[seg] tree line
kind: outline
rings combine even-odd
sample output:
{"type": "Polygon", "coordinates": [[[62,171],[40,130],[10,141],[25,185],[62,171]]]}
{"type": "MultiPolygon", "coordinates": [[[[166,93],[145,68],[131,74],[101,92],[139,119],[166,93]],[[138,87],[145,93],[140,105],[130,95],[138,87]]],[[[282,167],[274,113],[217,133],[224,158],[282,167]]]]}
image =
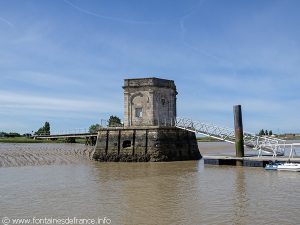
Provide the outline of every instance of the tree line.
{"type": "MultiPolygon", "coordinates": [[[[21,137],[22,136],[20,133],[12,132],[6,133],[8,132],[0,132],[0,137],[21,137]]],[[[24,136],[26,136],[26,134],[22,135],[24,136]]]]}
{"type": "MultiPolygon", "coordinates": [[[[108,127],[118,127],[123,126],[123,125],[120,118],[116,116],[112,115],[111,115],[108,121],[108,127]]],[[[37,130],[34,134],[37,135],[50,135],[50,124],[49,122],[45,122],[44,126],[43,126],[37,130]]],[[[89,131],[90,133],[94,133],[98,131],[98,130],[103,127],[101,125],[97,123],[98,124],[94,124],[89,127],[89,131]]]]}
{"type": "MultiPolygon", "coordinates": [[[[14,132],[2,132],[4,131],[0,132],[0,137],[10,138],[13,137],[30,137],[33,135],[30,133],[25,133],[21,135],[20,133],[14,132]]],[[[35,132],[33,133],[36,135],[50,135],[50,124],[49,122],[45,122],[44,125],[35,132]]]]}
{"type": "Polygon", "coordinates": [[[273,134],[272,130],[268,130],[270,131],[262,129],[261,129],[258,134],[260,136],[265,136],[263,135],[269,136],[273,135],[273,134]]]}
{"type": "MultiPolygon", "coordinates": [[[[50,135],[50,128],[51,130],[50,123],[47,121],[46,121],[43,126],[38,129],[38,130],[33,133],[36,135],[50,135]]],[[[119,127],[123,126],[123,125],[120,118],[116,116],[111,115],[108,121],[108,127],[119,127]]],[[[26,133],[22,135],[20,133],[12,132],[6,133],[8,132],[0,132],[0,137],[22,137],[20,136],[30,137],[32,136],[31,133],[26,133]]],[[[97,123],[98,124],[94,124],[89,127],[89,132],[91,133],[95,133],[102,127],[101,125],[97,123]]]]}

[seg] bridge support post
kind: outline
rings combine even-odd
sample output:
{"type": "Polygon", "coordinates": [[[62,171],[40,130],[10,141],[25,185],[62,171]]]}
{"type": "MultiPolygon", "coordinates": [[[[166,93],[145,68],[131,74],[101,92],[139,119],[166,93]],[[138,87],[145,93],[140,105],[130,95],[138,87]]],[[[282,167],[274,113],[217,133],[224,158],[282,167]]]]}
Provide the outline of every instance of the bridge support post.
{"type": "MultiPolygon", "coordinates": [[[[235,105],[233,108],[234,114],[234,118],[235,136],[235,143],[236,153],[236,157],[244,157],[244,142],[243,131],[242,114],[241,105],[235,105]]],[[[241,160],[237,160],[236,163],[237,166],[241,166],[243,165],[243,161],[241,160]]]]}

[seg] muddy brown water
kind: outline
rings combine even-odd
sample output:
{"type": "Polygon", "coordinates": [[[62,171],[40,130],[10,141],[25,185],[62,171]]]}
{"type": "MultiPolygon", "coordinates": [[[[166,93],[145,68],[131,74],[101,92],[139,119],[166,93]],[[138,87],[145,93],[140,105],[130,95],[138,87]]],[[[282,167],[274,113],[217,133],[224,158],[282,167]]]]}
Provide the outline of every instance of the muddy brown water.
{"type": "MultiPolygon", "coordinates": [[[[222,166],[208,166],[203,164],[203,160],[197,161],[158,163],[99,163],[91,160],[92,149],[83,145],[57,144],[0,144],[0,219],[5,216],[11,219],[22,218],[54,218],[61,219],[72,218],[93,219],[97,222],[98,218],[108,218],[112,224],[124,225],[187,224],[195,225],[204,224],[300,224],[300,173],[290,172],[269,172],[261,168],[253,168],[222,166]]],[[[234,152],[232,144],[219,143],[198,143],[202,154],[223,153],[230,153],[234,152]]]]}

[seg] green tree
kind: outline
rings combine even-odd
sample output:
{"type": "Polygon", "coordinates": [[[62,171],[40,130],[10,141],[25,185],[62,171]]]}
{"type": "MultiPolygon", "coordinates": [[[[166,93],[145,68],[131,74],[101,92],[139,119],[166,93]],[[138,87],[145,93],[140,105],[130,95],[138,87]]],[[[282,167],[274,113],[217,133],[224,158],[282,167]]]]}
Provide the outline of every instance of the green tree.
{"type": "Polygon", "coordinates": [[[122,126],[121,121],[121,119],[119,117],[115,116],[110,116],[108,123],[108,126],[111,127],[115,127],[122,126]]]}
{"type": "Polygon", "coordinates": [[[265,130],[265,135],[268,135],[268,130],[265,130]]]}
{"type": "Polygon", "coordinates": [[[45,133],[49,133],[50,135],[50,123],[49,122],[45,122],[44,127],[44,129],[45,133]]]}
{"type": "Polygon", "coordinates": [[[89,133],[95,133],[101,128],[102,128],[100,124],[94,124],[90,126],[89,129],[89,133]]]}
{"type": "Polygon", "coordinates": [[[259,133],[259,136],[261,136],[265,135],[265,133],[263,129],[261,129],[259,133]]]}
{"type": "Polygon", "coordinates": [[[38,129],[35,133],[35,134],[40,135],[50,135],[50,124],[49,122],[45,122],[44,126],[38,129]]]}
{"type": "Polygon", "coordinates": [[[270,137],[272,134],[273,136],[273,133],[271,129],[269,132],[270,137]]]}

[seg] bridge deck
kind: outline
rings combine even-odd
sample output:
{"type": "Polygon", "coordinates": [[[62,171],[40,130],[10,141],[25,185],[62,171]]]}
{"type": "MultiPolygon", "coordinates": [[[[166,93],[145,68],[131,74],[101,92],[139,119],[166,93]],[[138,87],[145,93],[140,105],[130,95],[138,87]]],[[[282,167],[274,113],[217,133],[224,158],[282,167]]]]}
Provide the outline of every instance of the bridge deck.
{"type": "Polygon", "coordinates": [[[93,137],[97,137],[97,133],[79,133],[75,134],[63,134],[47,135],[34,135],[33,137],[37,139],[49,139],[66,138],[80,138],[93,137]]]}

